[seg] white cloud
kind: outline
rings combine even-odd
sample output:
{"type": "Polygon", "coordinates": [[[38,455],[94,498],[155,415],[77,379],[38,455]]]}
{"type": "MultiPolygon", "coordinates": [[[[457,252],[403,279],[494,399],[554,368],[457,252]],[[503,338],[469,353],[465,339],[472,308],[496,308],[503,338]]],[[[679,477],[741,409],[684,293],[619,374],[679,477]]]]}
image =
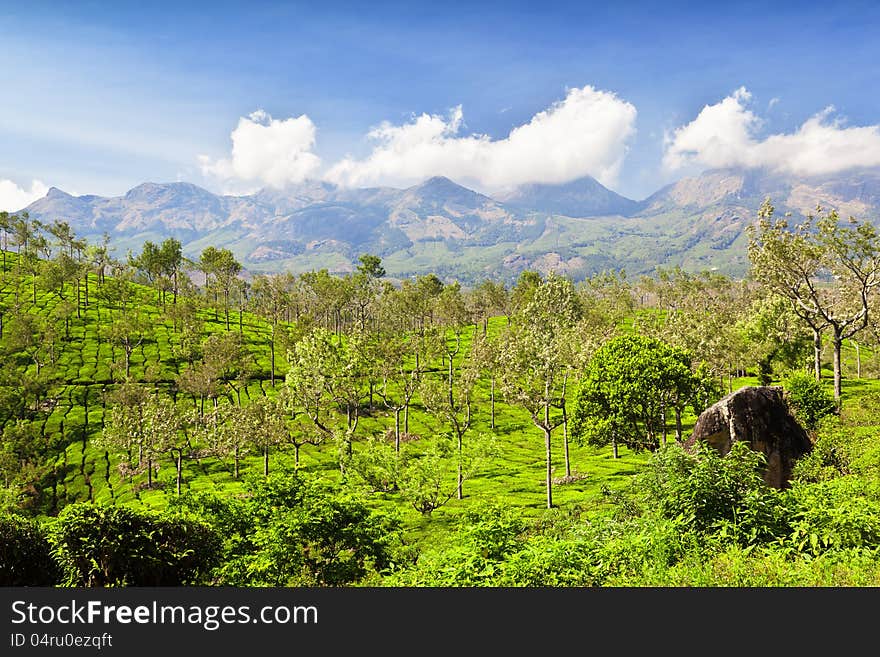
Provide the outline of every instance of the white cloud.
{"type": "Polygon", "coordinates": [[[514,128],[506,138],[495,140],[484,134],[459,135],[463,117],[462,106],[454,107],[446,117],[424,114],[401,126],[385,122],[369,132],[367,137],[377,144],[365,159],[346,157],[331,167],[325,177],[332,182],[347,186],[391,185],[404,186],[419,182],[428,176],[443,175],[484,190],[496,190],[524,183],[563,183],[589,174],[605,184],[614,184],[627,151],[627,141],[635,132],[636,108],[612,93],[586,86],[569,90],[565,98],[537,114],[526,124],[514,128]]]}
{"type": "Polygon", "coordinates": [[[29,190],[19,186],[14,182],[8,179],[0,180],[0,210],[12,212],[18,211],[23,209],[31,203],[43,197],[47,194],[49,188],[42,182],[38,180],[33,180],[29,190]]]}
{"type": "Polygon", "coordinates": [[[262,109],[240,118],[237,127],[231,132],[232,148],[230,157],[214,160],[205,155],[198,156],[203,175],[216,178],[233,187],[245,184],[267,185],[280,188],[289,183],[298,183],[314,174],[320,166],[320,158],[312,152],[315,144],[316,127],[307,115],[282,119],[274,119],[262,109]]]}
{"type": "Polygon", "coordinates": [[[857,167],[880,165],[880,126],[846,127],[842,119],[832,117],[834,109],[831,105],[807,120],[794,132],[786,134],[772,134],[761,139],[756,135],[763,121],[746,107],[752,96],[745,88],[741,88],[719,103],[705,106],[693,121],[667,134],[663,164],[668,169],[678,169],[691,164],[711,168],[739,166],[750,167],[765,167],[786,172],[804,175],[826,174],[857,167]]]}

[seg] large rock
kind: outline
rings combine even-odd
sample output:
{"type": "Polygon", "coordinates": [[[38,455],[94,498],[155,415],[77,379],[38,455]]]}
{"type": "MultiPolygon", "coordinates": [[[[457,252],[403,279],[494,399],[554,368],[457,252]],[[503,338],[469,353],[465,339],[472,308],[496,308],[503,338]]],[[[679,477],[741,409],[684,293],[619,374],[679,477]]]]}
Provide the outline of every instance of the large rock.
{"type": "Polygon", "coordinates": [[[734,441],[748,441],[753,450],[762,452],[768,458],[763,480],[769,485],[778,488],[784,488],[788,486],[795,461],[811,451],[812,444],[808,435],[791,414],[780,387],[763,386],[759,387],[744,387],[728,395],[706,410],[699,416],[692,433],[685,445],[690,447],[700,440],[712,445],[723,455],[728,454],[734,441]]]}

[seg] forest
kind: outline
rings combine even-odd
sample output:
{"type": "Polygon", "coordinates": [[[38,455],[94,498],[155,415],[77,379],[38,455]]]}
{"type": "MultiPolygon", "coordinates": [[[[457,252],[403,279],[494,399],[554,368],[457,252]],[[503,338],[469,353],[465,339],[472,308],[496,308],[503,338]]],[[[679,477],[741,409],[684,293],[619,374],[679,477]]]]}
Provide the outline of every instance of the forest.
{"type": "Polygon", "coordinates": [[[208,246],[190,260],[174,238],[144,243],[141,252],[116,256],[108,243],[81,240],[62,219],[45,225],[22,214],[0,213],[0,586],[542,586],[878,586],[880,577],[880,239],[873,224],[820,209],[796,226],[777,214],[768,198],[749,232],[750,275],[739,281],[718,272],[666,268],[633,280],[623,271],[603,271],[578,282],[552,272],[521,271],[514,284],[488,279],[470,287],[430,274],[397,281],[386,276],[380,256],[364,253],[353,272],[247,273],[229,250],[208,246]],[[781,386],[789,409],[813,443],[784,488],[769,487],[762,478],[765,457],[740,441],[724,456],[707,445],[684,446],[698,416],[716,401],[744,386],[781,386]]]}

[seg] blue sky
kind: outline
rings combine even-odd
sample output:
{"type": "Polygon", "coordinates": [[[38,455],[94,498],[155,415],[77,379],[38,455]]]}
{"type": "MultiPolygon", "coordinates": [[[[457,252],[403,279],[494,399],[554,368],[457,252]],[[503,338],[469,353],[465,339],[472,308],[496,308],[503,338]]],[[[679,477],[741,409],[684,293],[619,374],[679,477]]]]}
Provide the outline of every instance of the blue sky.
{"type": "Polygon", "coordinates": [[[321,176],[346,184],[407,184],[434,171],[487,191],[527,182],[562,182],[578,175],[592,174],[620,193],[639,200],[669,181],[711,166],[754,164],[781,166],[796,159],[805,173],[825,166],[871,165],[880,119],[880,3],[813,3],[736,2],[723,5],[665,2],[344,3],[328,2],[154,2],[0,3],[0,81],[5,92],[0,108],[0,188],[39,193],[34,181],[82,194],[120,195],[139,182],[184,180],[231,194],[321,176]],[[828,153],[853,144],[863,152],[828,165],[828,153]],[[513,139],[510,131],[531,122],[534,128],[513,139]],[[544,142],[554,159],[544,161],[544,142]],[[288,158],[278,145],[297,152],[288,158]],[[241,152],[231,149],[236,134],[241,152]]]}

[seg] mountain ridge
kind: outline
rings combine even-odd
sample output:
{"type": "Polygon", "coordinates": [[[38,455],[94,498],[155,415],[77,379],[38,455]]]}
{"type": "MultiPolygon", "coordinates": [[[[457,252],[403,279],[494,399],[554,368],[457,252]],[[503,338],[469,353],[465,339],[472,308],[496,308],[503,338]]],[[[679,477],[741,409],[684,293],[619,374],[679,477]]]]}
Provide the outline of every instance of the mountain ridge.
{"type": "Polygon", "coordinates": [[[678,265],[693,269],[713,267],[740,276],[747,268],[743,233],[763,200],[769,196],[779,211],[802,216],[822,208],[876,221],[880,207],[880,167],[825,176],[797,177],[760,169],[711,169],[673,182],[640,201],[629,199],[586,177],[560,185],[531,184],[493,196],[469,189],[444,176],[435,176],[406,188],[345,188],[314,179],[280,189],[266,188],[245,196],[218,195],[190,182],[141,183],[119,197],[74,196],[55,187],[22,210],[45,222],[64,220],[80,237],[93,238],[107,233],[117,252],[138,251],[144,241],[174,237],[181,240],[185,254],[194,258],[207,245],[230,248],[248,271],[301,271],[325,267],[334,272],[352,271],[360,254],[371,251],[384,259],[389,275],[400,277],[432,272],[467,281],[492,276],[512,279],[523,269],[554,270],[579,278],[611,268],[646,274],[658,266],[678,265]]]}

